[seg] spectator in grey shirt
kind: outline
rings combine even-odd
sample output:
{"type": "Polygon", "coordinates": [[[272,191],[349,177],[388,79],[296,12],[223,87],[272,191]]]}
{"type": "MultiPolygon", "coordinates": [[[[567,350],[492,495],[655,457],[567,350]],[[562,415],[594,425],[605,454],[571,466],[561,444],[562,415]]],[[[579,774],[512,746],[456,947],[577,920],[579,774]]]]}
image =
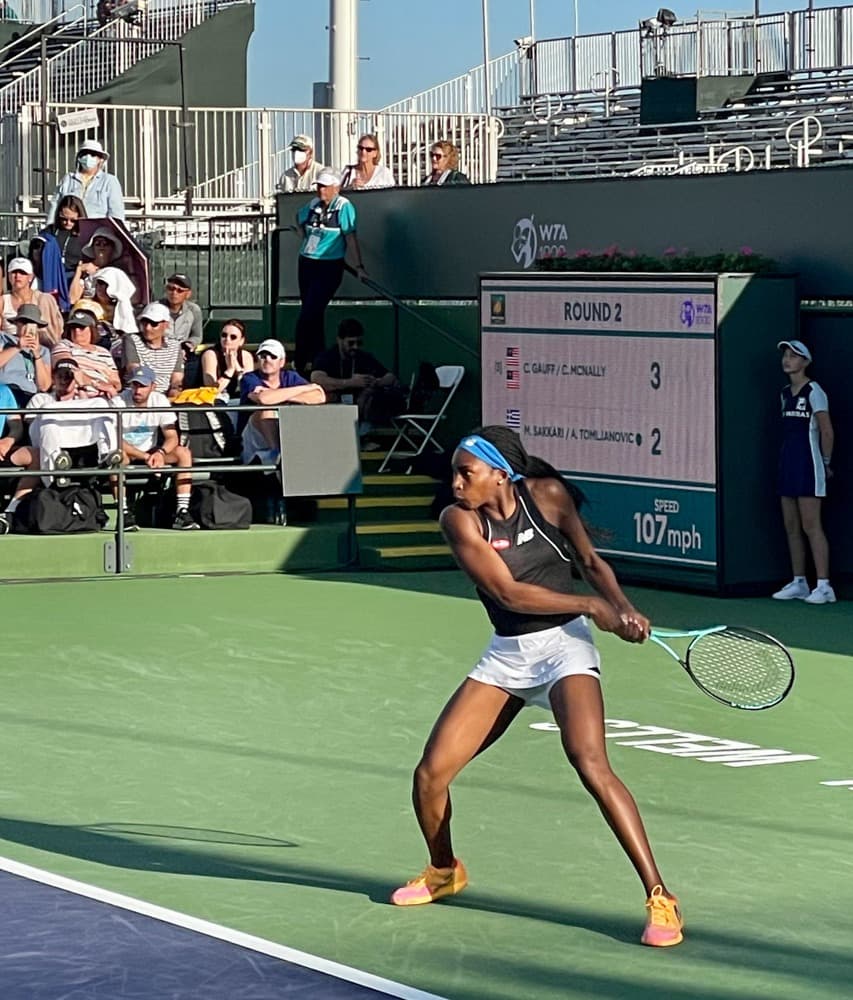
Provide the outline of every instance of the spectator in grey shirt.
{"type": "Polygon", "coordinates": [[[176,341],[183,345],[190,345],[193,350],[201,343],[203,335],[203,324],[202,311],[196,303],[191,301],[192,291],[192,282],[186,274],[174,273],[167,278],[165,284],[165,295],[159,301],[169,309],[170,321],[166,340],[176,341]]]}

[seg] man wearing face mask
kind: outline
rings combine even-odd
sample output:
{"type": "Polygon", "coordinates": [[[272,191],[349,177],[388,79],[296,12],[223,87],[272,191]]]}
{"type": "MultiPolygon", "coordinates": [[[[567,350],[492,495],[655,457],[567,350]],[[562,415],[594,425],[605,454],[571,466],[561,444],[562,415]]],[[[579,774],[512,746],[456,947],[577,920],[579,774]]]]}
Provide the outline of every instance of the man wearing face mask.
{"type": "Polygon", "coordinates": [[[47,215],[48,224],[53,222],[57,204],[61,198],[67,195],[73,195],[81,199],[89,218],[114,218],[125,221],[125,209],[122,188],[116,176],[107,171],[108,154],[98,140],[85,140],[78,149],[76,165],[76,170],[64,176],[58,187],[47,215]]]}
{"type": "Polygon", "coordinates": [[[293,163],[282,175],[279,181],[278,189],[281,193],[304,192],[313,192],[318,175],[326,168],[314,159],[313,139],[303,133],[294,137],[290,144],[290,149],[293,163]]]}

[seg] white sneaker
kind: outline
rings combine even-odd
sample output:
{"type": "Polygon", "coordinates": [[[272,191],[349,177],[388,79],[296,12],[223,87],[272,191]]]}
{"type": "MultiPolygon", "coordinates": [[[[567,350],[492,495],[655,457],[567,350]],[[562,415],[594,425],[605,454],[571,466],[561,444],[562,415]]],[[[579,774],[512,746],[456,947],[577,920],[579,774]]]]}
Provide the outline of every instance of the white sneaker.
{"type": "Polygon", "coordinates": [[[789,600],[796,599],[805,600],[809,599],[809,589],[806,582],[792,581],[772,595],[773,599],[782,600],[789,600]]]}
{"type": "Polygon", "coordinates": [[[830,585],[824,585],[815,589],[804,599],[805,603],[814,604],[836,603],[836,596],[833,589],[830,585]]]}

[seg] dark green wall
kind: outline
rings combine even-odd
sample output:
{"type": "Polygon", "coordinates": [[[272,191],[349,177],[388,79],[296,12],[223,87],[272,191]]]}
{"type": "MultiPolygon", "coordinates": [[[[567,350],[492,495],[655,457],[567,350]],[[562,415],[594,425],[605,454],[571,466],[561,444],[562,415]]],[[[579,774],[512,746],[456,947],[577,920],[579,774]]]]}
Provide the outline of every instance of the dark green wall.
{"type": "MultiPolygon", "coordinates": [[[[777,260],[782,271],[799,275],[802,295],[853,295],[853,256],[850,252],[850,220],[853,216],[853,165],[716,175],[511,183],[465,187],[400,189],[361,192],[353,196],[366,263],[373,279],[399,296],[415,298],[468,299],[476,296],[479,273],[526,269],[519,238],[531,225],[539,248],[553,245],[557,253],[574,254],[582,249],[601,250],[615,244],[624,250],[660,256],[669,247],[686,248],[703,255],[747,247],[777,260]]],[[[291,233],[281,233],[279,299],[297,295],[295,257],[299,244],[291,233]]],[[[278,204],[281,225],[292,225],[297,208],[307,200],[303,195],[281,195],[278,204]]],[[[346,279],[341,293],[355,298],[371,294],[352,279],[346,279]]]]}
{"type": "MultiPolygon", "coordinates": [[[[186,104],[191,107],[245,107],[247,102],[246,52],[254,26],[254,4],[241,4],[226,8],[187,33],[181,40],[184,45],[186,104]]],[[[117,80],[79,99],[79,103],[152,106],[172,106],[181,104],[178,53],[176,46],[167,46],[161,51],[134,65],[117,80]]]]}

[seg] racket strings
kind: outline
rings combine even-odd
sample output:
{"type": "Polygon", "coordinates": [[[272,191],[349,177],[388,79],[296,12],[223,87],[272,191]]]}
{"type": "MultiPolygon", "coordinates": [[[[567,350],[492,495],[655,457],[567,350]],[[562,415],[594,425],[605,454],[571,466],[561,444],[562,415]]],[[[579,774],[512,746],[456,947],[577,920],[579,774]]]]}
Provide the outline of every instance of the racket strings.
{"type": "Polygon", "coordinates": [[[711,694],[737,707],[750,708],[768,707],[782,700],[793,682],[793,665],[788,652],[775,640],[758,632],[730,627],[724,630],[703,635],[694,640],[687,653],[687,666],[696,681],[711,694]]]}

